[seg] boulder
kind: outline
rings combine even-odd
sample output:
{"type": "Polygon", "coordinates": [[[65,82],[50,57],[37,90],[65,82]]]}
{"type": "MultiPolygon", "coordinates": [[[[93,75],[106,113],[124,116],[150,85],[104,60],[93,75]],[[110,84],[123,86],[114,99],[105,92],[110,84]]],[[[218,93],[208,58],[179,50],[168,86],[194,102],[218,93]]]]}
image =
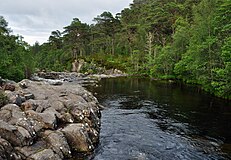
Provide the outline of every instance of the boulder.
{"type": "Polygon", "coordinates": [[[83,110],[87,107],[85,106],[81,103],[78,103],[78,106],[76,103],[76,105],[71,107],[70,109],[70,113],[75,120],[75,122],[83,122],[84,117],[83,110]]]}
{"type": "Polygon", "coordinates": [[[61,159],[58,155],[53,152],[53,150],[49,149],[45,149],[41,151],[32,155],[28,158],[26,159],[31,160],[61,160],[61,159]]]}
{"type": "Polygon", "coordinates": [[[23,89],[25,89],[29,87],[32,82],[31,80],[25,79],[21,81],[17,84],[23,89]]]}
{"type": "Polygon", "coordinates": [[[89,127],[93,128],[97,128],[97,130],[100,126],[100,121],[99,116],[100,118],[100,113],[98,109],[95,107],[91,106],[91,104],[89,103],[79,103],[81,102],[77,103],[72,107],[70,108],[70,112],[76,123],[77,122],[83,123],[85,124],[87,123],[89,127]],[[92,109],[95,108],[97,109],[92,109]]]}
{"type": "Polygon", "coordinates": [[[99,141],[99,131],[95,130],[97,129],[87,127],[87,130],[89,137],[94,145],[96,145],[99,141]]]}
{"type": "Polygon", "coordinates": [[[11,125],[8,123],[1,120],[0,121],[0,133],[1,137],[9,142],[14,146],[20,146],[31,145],[33,140],[28,131],[25,129],[19,126],[15,126],[11,125]]]}
{"type": "Polygon", "coordinates": [[[59,100],[53,100],[52,103],[50,101],[50,108],[52,108],[59,112],[62,112],[60,111],[64,110],[65,106],[64,106],[63,102],[62,102],[59,100]]]}
{"type": "MultiPolygon", "coordinates": [[[[30,99],[26,102],[29,103],[28,106],[29,108],[30,104],[32,106],[32,110],[33,110],[40,113],[44,111],[46,109],[50,107],[51,107],[51,102],[48,100],[36,100],[30,99]]],[[[23,105],[25,104],[22,104],[21,108],[25,110],[23,111],[26,111],[26,108],[27,104],[23,105]]]]}
{"type": "Polygon", "coordinates": [[[47,146],[45,142],[40,140],[38,141],[32,145],[28,146],[20,147],[15,147],[16,152],[20,155],[21,155],[22,159],[25,159],[43,150],[47,148],[47,146]]]}
{"type": "Polygon", "coordinates": [[[94,147],[89,137],[88,138],[88,134],[85,129],[83,124],[79,123],[74,123],[76,124],[70,124],[65,127],[61,130],[64,134],[70,146],[76,152],[89,152],[93,150],[94,148],[94,147]]]}
{"type": "Polygon", "coordinates": [[[54,131],[48,130],[44,132],[43,135],[44,138],[43,138],[51,149],[57,154],[58,154],[60,158],[64,159],[65,158],[70,158],[71,156],[71,151],[66,139],[64,136],[64,134],[60,131],[54,131]]]}
{"type": "Polygon", "coordinates": [[[13,149],[13,148],[9,142],[4,139],[0,138],[0,159],[11,159],[12,158],[12,154],[11,156],[13,149]]]}
{"type": "Polygon", "coordinates": [[[12,125],[15,125],[16,124],[18,120],[26,118],[26,116],[24,112],[22,112],[20,108],[15,104],[8,104],[1,108],[0,113],[0,119],[5,121],[6,122],[7,122],[12,125]]]}
{"type": "Polygon", "coordinates": [[[61,116],[59,120],[63,123],[65,124],[66,123],[73,123],[75,121],[71,114],[70,113],[62,112],[61,111],[61,116]]]}
{"type": "Polygon", "coordinates": [[[18,119],[18,122],[17,120],[16,125],[22,127],[28,131],[30,135],[33,139],[36,138],[37,134],[36,135],[37,131],[35,129],[34,124],[31,122],[34,122],[30,119],[25,118],[21,119],[18,119]]]}
{"type": "Polygon", "coordinates": [[[23,99],[18,93],[9,91],[5,91],[5,93],[9,101],[9,103],[11,103],[15,104],[19,106],[21,106],[21,104],[22,104],[24,100],[23,99]]]}
{"type": "Polygon", "coordinates": [[[39,113],[32,110],[29,110],[25,112],[28,118],[30,118],[40,123],[41,125],[42,123],[43,128],[46,129],[55,129],[57,125],[56,114],[55,112],[50,112],[52,111],[41,113],[39,113]]]}
{"type": "Polygon", "coordinates": [[[40,133],[44,130],[44,123],[43,123],[32,118],[27,118],[31,125],[34,131],[32,135],[36,134],[36,135],[40,133]]]}

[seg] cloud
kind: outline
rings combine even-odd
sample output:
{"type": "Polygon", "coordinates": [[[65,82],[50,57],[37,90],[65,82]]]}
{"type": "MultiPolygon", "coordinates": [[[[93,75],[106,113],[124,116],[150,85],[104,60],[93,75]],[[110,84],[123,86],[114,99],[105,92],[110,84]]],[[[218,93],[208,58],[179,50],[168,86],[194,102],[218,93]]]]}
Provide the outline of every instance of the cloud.
{"type": "Polygon", "coordinates": [[[79,18],[82,22],[90,24],[92,23],[93,18],[100,14],[104,11],[109,11],[114,14],[120,12],[123,8],[128,7],[132,0],[0,0],[0,15],[4,16],[9,23],[9,27],[13,30],[15,34],[23,35],[25,41],[29,42],[30,44],[34,44],[35,41],[39,41],[41,43],[45,42],[48,38],[52,30],[62,30],[62,28],[70,24],[73,18],[79,18]]]}

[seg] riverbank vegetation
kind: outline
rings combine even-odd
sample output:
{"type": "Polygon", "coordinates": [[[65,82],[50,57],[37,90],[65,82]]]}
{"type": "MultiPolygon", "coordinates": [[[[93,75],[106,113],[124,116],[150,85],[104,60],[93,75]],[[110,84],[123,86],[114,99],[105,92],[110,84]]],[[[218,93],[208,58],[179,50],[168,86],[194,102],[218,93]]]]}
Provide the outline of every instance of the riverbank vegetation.
{"type": "Polygon", "coordinates": [[[1,18],[1,49],[1,59],[0,74],[10,78],[21,78],[24,72],[28,73],[35,67],[42,69],[58,71],[70,70],[73,59],[82,58],[89,63],[93,63],[110,68],[117,68],[131,74],[140,74],[159,79],[179,79],[187,83],[198,84],[205,90],[217,96],[229,99],[231,99],[231,0],[225,0],[134,0],[130,7],[123,9],[120,13],[113,15],[109,12],[104,12],[94,18],[94,24],[90,25],[82,22],[77,18],[74,18],[68,26],[64,27],[64,31],[52,31],[47,43],[41,44],[36,43],[30,47],[18,37],[10,35],[6,24],[2,24],[3,18],[1,18]],[[26,63],[24,57],[28,57],[30,60],[26,59],[26,63]]]}

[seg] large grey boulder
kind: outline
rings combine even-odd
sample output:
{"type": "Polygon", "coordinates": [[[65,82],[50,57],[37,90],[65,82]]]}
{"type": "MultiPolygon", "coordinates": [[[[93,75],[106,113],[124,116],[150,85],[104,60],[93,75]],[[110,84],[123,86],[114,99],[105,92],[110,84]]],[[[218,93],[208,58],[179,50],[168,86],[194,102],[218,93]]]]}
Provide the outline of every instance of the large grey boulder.
{"type": "Polygon", "coordinates": [[[57,121],[55,113],[51,112],[49,112],[39,113],[32,110],[29,110],[25,112],[28,118],[30,118],[40,123],[41,125],[42,123],[43,128],[46,129],[55,129],[57,125],[57,121]]]}
{"type": "Polygon", "coordinates": [[[48,130],[43,133],[43,138],[51,149],[63,159],[66,158],[70,158],[71,156],[71,151],[66,139],[64,135],[61,131],[54,131],[48,130]]]}
{"type": "Polygon", "coordinates": [[[0,119],[6,121],[4,122],[8,122],[10,124],[14,125],[16,124],[18,120],[26,118],[26,117],[25,113],[21,111],[20,107],[15,104],[8,104],[6,105],[0,109],[0,119]]]}
{"type": "Polygon", "coordinates": [[[1,137],[9,142],[14,146],[22,146],[31,145],[33,141],[33,139],[28,131],[25,129],[23,127],[10,125],[10,124],[1,120],[0,121],[0,133],[1,137]]]}
{"type": "Polygon", "coordinates": [[[40,140],[35,143],[29,146],[20,147],[16,147],[14,148],[18,155],[21,155],[19,156],[23,159],[25,159],[45,149],[47,149],[47,146],[45,142],[40,140]]]}
{"type": "Polygon", "coordinates": [[[53,150],[49,149],[45,149],[41,151],[32,155],[28,158],[26,159],[29,160],[61,160],[61,159],[58,155],[53,152],[53,150]]]}
{"type": "Polygon", "coordinates": [[[90,139],[87,132],[84,127],[84,125],[80,123],[75,123],[77,124],[70,124],[65,127],[61,130],[64,134],[67,139],[67,140],[69,144],[74,150],[74,151],[79,152],[89,152],[93,150],[94,148],[93,144],[90,139]]]}

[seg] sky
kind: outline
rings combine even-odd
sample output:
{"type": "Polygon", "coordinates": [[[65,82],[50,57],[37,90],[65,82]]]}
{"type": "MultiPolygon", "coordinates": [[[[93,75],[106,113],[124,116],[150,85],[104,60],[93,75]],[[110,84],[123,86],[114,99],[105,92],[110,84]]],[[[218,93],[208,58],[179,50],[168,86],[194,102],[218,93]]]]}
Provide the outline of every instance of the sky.
{"type": "Polygon", "coordinates": [[[109,11],[114,14],[121,12],[125,8],[129,7],[133,0],[0,0],[0,16],[3,16],[8,23],[9,28],[13,30],[13,35],[19,35],[23,36],[25,41],[32,45],[37,41],[41,44],[47,41],[52,31],[58,30],[62,31],[64,27],[70,25],[71,21],[75,18],[80,18],[81,22],[90,24],[94,23],[92,18],[96,17],[105,11],[109,11]]]}

